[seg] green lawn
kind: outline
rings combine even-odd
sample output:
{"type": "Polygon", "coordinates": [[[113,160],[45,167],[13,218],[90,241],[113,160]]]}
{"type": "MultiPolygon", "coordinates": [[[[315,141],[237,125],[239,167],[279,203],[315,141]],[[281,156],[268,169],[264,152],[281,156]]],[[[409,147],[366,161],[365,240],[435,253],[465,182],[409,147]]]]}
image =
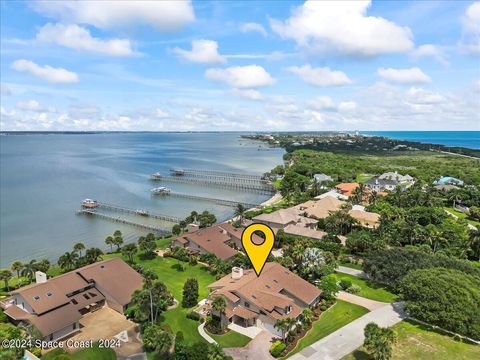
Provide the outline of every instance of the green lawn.
{"type": "MultiPolygon", "coordinates": [[[[188,278],[197,278],[199,285],[199,300],[205,298],[209,292],[206,286],[215,281],[215,277],[211,275],[203,265],[198,264],[193,266],[175,259],[171,258],[156,257],[151,260],[140,260],[137,254],[135,258],[136,263],[141,264],[144,268],[153,270],[177,300],[181,303],[183,287],[185,282],[188,278]],[[185,271],[181,272],[171,267],[180,262],[185,267],[185,271]]],[[[198,333],[197,327],[200,323],[186,318],[185,314],[193,309],[183,309],[180,304],[177,308],[168,311],[162,314],[164,318],[163,324],[169,326],[173,334],[179,331],[183,332],[185,341],[191,343],[204,340],[198,333]]],[[[104,258],[120,257],[121,255],[117,253],[104,256],[104,258]]]]}
{"type": "Polygon", "coordinates": [[[113,360],[118,359],[113,349],[110,349],[94,347],[87,349],[83,349],[71,354],[67,353],[62,349],[58,348],[53,350],[42,356],[42,360],[54,360],[58,355],[63,355],[62,359],[79,360],[113,360]]]}
{"type": "Polygon", "coordinates": [[[371,281],[350,275],[342,273],[336,273],[332,275],[338,280],[350,280],[354,284],[356,284],[361,287],[361,291],[355,295],[367,298],[372,300],[390,303],[394,302],[398,296],[385,289],[383,286],[371,281]]]}
{"type": "Polygon", "coordinates": [[[356,177],[356,182],[361,183],[363,183],[367,181],[373,177],[373,175],[367,174],[358,174],[356,177]]]}
{"type": "Polygon", "coordinates": [[[164,249],[168,247],[172,240],[172,237],[169,237],[165,238],[157,239],[156,242],[157,248],[162,249],[164,249]]]}
{"type": "Polygon", "coordinates": [[[452,207],[445,207],[445,210],[457,216],[458,218],[463,219],[464,219],[469,223],[474,226],[480,226],[480,222],[469,218],[467,214],[464,213],[459,211],[452,207]]]}
{"type": "Polygon", "coordinates": [[[229,332],[223,335],[216,335],[209,333],[208,333],[222,348],[243,347],[247,345],[251,340],[251,338],[233,331],[229,331],[229,332]]]}
{"type": "MultiPolygon", "coordinates": [[[[410,321],[403,321],[392,328],[397,332],[398,337],[398,341],[393,350],[393,360],[421,360],[425,359],[446,360],[454,359],[459,360],[480,359],[480,346],[465,343],[454,340],[451,336],[446,335],[410,321]]],[[[369,360],[370,358],[363,348],[360,348],[343,358],[342,360],[369,360]]]]}
{"type": "Polygon", "coordinates": [[[314,322],[313,326],[309,332],[298,342],[296,347],[287,355],[290,356],[298,352],[349,323],[369,312],[366,308],[339,300],[337,300],[337,303],[331,308],[322,314],[318,320],[314,322]]]}

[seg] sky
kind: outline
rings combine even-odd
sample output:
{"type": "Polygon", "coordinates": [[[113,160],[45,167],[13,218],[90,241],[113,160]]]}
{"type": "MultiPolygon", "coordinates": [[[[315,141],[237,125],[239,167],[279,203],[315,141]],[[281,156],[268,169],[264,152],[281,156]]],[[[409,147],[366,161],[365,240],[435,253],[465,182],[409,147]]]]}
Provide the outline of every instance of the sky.
{"type": "Polygon", "coordinates": [[[480,130],[480,2],[464,1],[227,1],[210,2],[204,1],[1,1],[0,43],[1,47],[1,109],[0,130],[5,131],[321,131],[338,130],[480,130]]]}

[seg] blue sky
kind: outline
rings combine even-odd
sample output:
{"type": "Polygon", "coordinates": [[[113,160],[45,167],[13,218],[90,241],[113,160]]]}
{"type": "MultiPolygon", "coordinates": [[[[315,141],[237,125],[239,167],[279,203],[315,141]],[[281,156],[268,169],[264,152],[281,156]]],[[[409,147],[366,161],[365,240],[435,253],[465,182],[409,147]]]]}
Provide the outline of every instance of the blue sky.
{"type": "Polygon", "coordinates": [[[251,130],[274,131],[299,130],[480,130],[480,2],[464,1],[387,1],[322,1],[174,2],[18,1],[1,1],[1,130],[139,130],[160,131],[251,130]]]}

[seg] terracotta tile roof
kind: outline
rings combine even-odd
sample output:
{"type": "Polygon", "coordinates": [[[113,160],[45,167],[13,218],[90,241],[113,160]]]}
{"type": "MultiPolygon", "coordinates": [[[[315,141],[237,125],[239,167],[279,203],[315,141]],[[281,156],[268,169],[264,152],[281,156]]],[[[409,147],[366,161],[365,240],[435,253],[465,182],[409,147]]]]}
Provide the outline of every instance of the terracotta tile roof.
{"type": "Polygon", "coordinates": [[[253,218],[256,221],[262,222],[262,221],[274,223],[282,225],[286,225],[290,223],[297,222],[301,211],[296,208],[286,208],[288,209],[283,209],[275,211],[269,214],[261,214],[253,218]]]}
{"type": "Polygon", "coordinates": [[[288,234],[300,236],[307,237],[315,239],[322,239],[328,233],[321,231],[305,227],[301,225],[293,224],[292,224],[285,227],[284,230],[285,233],[288,234]]]}
{"type": "Polygon", "coordinates": [[[245,270],[243,276],[237,280],[228,275],[209,285],[208,288],[217,290],[214,296],[223,295],[227,297],[232,293],[246,301],[254,305],[266,313],[277,319],[280,318],[295,317],[302,311],[302,307],[298,305],[298,302],[310,305],[320,294],[320,290],[311,284],[277,263],[272,262],[266,264],[260,276],[256,276],[253,270],[245,270]],[[292,310],[289,314],[284,314],[279,312],[277,308],[284,309],[288,306],[291,306],[292,310]]]}
{"type": "Polygon", "coordinates": [[[356,189],[359,187],[359,183],[342,183],[337,185],[336,184],[336,188],[340,190],[342,194],[347,196],[351,196],[355,189],[356,189]]]}
{"type": "Polygon", "coordinates": [[[342,206],[345,202],[338,199],[332,196],[328,196],[316,201],[310,201],[305,203],[298,206],[302,206],[305,210],[305,214],[309,217],[318,219],[322,219],[327,217],[333,213],[340,210],[342,206]]]}

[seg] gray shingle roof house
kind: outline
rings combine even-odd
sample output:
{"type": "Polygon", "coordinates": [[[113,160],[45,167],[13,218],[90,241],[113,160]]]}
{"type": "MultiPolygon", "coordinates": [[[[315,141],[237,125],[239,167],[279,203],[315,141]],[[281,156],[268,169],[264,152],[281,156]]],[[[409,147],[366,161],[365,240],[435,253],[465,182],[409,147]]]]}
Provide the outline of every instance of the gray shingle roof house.
{"type": "Polygon", "coordinates": [[[389,191],[393,191],[399,184],[399,182],[395,180],[383,179],[378,178],[380,177],[374,177],[366,182],[365,184],[368,189],[373,192],[381,192],[386,190],[389,191]]]}
{"type": "Polygon", "coordinates": [[[320,183],[322,182],[329,181],[333,181],[332,177],[329,176],[325,174],[316,174],[313,176],[313,180],[320,183]]]}
{"type": "Polygon", "coordinates": [[[396,181],[400,183],[407,183],[414,182],[414,178],[408,174],[404,175],[400,174],[396,171],[394,172],[388,172],[384,173],[378,177],[379,179],[384,180],[392,180],[396,181]]]}

